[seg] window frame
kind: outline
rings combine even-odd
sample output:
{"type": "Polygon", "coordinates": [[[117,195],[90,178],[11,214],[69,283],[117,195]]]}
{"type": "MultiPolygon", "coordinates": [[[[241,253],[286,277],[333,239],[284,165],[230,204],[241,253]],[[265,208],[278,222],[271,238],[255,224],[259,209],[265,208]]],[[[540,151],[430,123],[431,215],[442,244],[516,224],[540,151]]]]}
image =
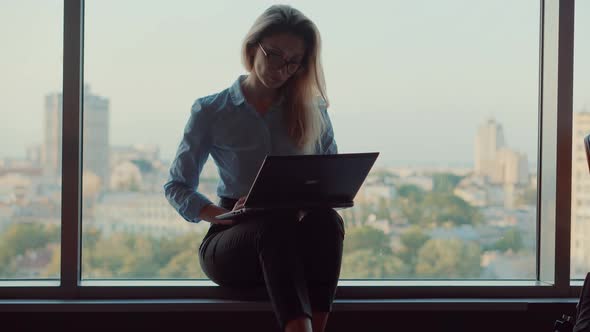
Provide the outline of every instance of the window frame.
{"type": "MultiPolygon", "coordinates": [[[[540,4],[538,164],[537,223],[537,263],[536,280],[340,280],[336,299],[360,299],[447,298],[451,299],[498,298],[522,299],[527,298],[565,298],[578,296],[582,285],[570,279],[571,156],[573,87],[574,0],[539,0],[540,4]]],[[[207,299],[232,298],[224,290],[208,281],[194,280],[127,280],[89,281],[81,279],[82,175],[83,72],[84,46],[84,0],[64,0],[63,79],[63,107],[62,174],[68,175],[62,177],[61,267],[60,280],[26,280],[0,281],[0,299],[61,299],[66,300],[103,299],[207,299]]]]}

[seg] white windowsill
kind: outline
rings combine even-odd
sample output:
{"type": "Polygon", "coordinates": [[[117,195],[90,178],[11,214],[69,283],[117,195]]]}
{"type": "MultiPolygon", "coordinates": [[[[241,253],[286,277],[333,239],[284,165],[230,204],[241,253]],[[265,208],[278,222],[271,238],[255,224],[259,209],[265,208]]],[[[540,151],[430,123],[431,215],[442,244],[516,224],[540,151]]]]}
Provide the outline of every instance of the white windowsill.
{"type": "MultiPolygon", "coordinates": [[[[338,281],[338,287],[444,287],[537,287],[550,286],[549,284],[532,280],[354,280],[348,279],[338,281]]],[[[217,285],[211,281],[203,279],[186,280],[156,279],[145,280],[122,279],[109,279],[97,280],[81,280],[80,287],[201,287],[205,286],[210,287],[216,287],[217,285]]],[[[0,288],[7,287],[60,287],[60,280],[0,280],[0,288]]],[[[584,281],[578,280],[573,280],[571,286],[581,286],[584,281]]]]}
{"type": "MultiPolygon", "coordinates": [[[[339,287],[365,287],[369,286],[374,287],[385,286],[408,287],[451,287],[455,286],[506,287],[523,286],[527,287],[548,286],[547,284],[536,281],[528,280],[472,280],[468,281],[458,280],[341,280],[337,283],[339,287]]],[[[139,287],[162,287],[167,286],[171,287],[188,286],[218,286],[210,280],[112,280],[85,280],[81,282],[81,286],[92,287],[116,286],[139,287]]]]}

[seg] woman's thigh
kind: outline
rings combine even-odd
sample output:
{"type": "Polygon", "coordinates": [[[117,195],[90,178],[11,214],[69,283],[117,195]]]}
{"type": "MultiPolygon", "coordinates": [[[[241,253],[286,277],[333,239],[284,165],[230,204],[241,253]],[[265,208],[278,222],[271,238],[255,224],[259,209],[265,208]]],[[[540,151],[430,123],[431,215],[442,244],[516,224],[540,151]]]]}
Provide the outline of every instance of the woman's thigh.
{"type": "Polygon", "coordinates": [[[281,242],[288,243],[286,238],[290,234],[295,235],[294,228],[294,218],[290,215],[273,215],[275,216],[260,217],[240,222],[226,229],[212,235],[204,244],[200,250],[199,256],[202,269],[212,281],[220,285],[238,287],[242,286],[263,285],[264,279],[260,259],[262,246],[274,246],[281,245],[281,242]]]}

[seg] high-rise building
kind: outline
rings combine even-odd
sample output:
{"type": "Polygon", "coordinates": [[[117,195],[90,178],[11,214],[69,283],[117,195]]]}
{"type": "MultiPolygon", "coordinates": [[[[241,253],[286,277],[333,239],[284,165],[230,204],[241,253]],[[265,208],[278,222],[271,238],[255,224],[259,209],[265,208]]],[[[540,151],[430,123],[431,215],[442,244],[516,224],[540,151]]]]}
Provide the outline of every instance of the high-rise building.
{"type": "Polygon", "coordinates": [[[586,111],[574,112],[573,119],[573,136],[572,165],[571,228],[571,245],[572,267],[573,276],[583,278],[590,268],[590,175],[583,140],[585,136],[590,134],[590,112],[586,111]]]}
{"type": "Polygon", "coordinates": [[[62,146],[61,142],[62,132],[62,94],[50,94],[45,97],[44,130],[44,139],[42,151],[42,160],[44,171],[51,176],[61,176],[61,166],[62,146]]]}
{"type": "Polygon", "coordinates": [[[489,119],[486,123],[480,126],[476,135],[474,152],[475,158],[475,171],[476,175],[491,177],[496,167],[496,155],[499,149],[503,148],[505,145],[503,130],[502,126],[493,119],[489,119]]]}
{"type": "Polygon", "coordinates": [[[512,185],[527,185],[529,182],[528,160],[526,155],[509,148],[505,147],[500,149],[496,153],[496,159],[495,166],[491,174],[491,179],[492,183],[512,185]]]}
{"type": "MultiPolygon", "coordinates": [[[[481,178],[484,184],[485,192],[485,205],[492,206],[501,205],[508,209],[515,208],[526,187],[530,184],[530,180],[527,156],[523,153],[517,151],[507,146],[504,137],[502,125],[498,123],[493,119],[489,119],[488,121],[479,127],[475,140],[475,176],[481,178]]],[[[462,189],[461,193],[467,197],[473,198],[471,194],[476,193],[468,187],[462,189]]],[[[476,200],[479,204],[482,202],[476,200]]]]}
{"type": "Polygon", "coordinates": [[[480,126],[477,133],[475,141],[475,174],[484,177],[492,184],[505,185],[525,185],[529,183],[528,159],[526,155],[508,147],[505,141],[502,126],[493,119],[489,119],[486,123],[480,126]]]}
{"type": "Polygon", "coordinates": [[[100,178],[102,189],[108,188],[110,181],[110,165],[109,160],[110,156],[109,135],[109,100],[104,97],[92,94],[89,86],[85,84],[84,91],[84,117],[83,140],[84,170],[92,172],[100,178]]]}
{"type": "Polygon", "coordinates": [[[26,160],[31,163],[32,166],[39,167],[40,163],[41,163],[42,153],[42,147],[39,145],[31,145],[33,146],[28,146],[26,149],[26,160]]]}
{"type": "MultiPolygon", "coordinates": [[[[84,121],[83,132],[83,166],[84,172],[91,172],[98,176],[104,189],[108,187],[110,166],[109,163],[109,100],[104,97],[92,94],[88,85],[84,87],[84,109],[83,117],[84,121]]],[[[44,143],[42,151],[42,158],[44,167],[47,174],[52,175],[61,176],[61,157],[62,153],[61,149],[62,139],[62,107],[63,103],[61,94],[51,94],[46,96],[45,105],[45,128],[44,143]]]]}

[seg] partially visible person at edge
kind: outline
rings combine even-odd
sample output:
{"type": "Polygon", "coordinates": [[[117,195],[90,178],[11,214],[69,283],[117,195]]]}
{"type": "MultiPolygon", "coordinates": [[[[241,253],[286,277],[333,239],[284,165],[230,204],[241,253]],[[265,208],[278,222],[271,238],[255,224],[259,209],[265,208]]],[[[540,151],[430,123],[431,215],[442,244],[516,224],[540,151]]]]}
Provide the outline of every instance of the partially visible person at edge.
{"type": "MultiPolygon", "coordinates": [[[[279,327],[285,331],[324,331],[334,298],[341,265],[344,234],[343,218],[331,208],[315,209],[301,213],[289,212],[273,213],[239,222],[216,220],[217,215],[240,208],[262,162],[266,155],[337,154],[337,148],[331,123],[327,111],[328,103],[320,55],[321,43],[319,31],[314,23],[298,10],[286,5],[273,5],[261,14],[245,37],[242,47],[242,61],[249,75],[240,76],[227,90],[197,99],[192,106],[191,113],[175,158],[171,166],[169,180],[164,187],[167,199],[183,218],[194,224],[203,220],[212,223],[199,248],[199,262],[206,275],[218,285],[236,288],[266,287],[279,327]],[[199,175],[210,154],[219,169],[220,181],[217,188],[219,203],[215,204],[198,191],[199,175]]],[[[245,330],[256,330],[251,326],[245,330]]]]}

